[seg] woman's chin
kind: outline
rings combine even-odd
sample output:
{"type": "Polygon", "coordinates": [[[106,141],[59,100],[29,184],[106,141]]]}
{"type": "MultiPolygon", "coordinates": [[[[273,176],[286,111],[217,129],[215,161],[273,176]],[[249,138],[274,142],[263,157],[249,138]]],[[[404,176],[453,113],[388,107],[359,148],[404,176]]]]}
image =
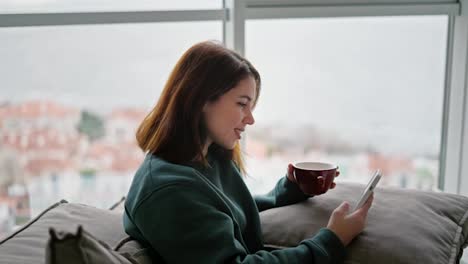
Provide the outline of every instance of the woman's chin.
{"type": "Polygon", "coordinates": [[[240,141],[237,139],[235,140],[234,140],[230,142],[224,142],[220,144],[219,142],[218,145],[225,149],[229,150],[233,150],[238,143],[240,141]]]}
{"type": "Polygon", "coordinates": [[[238,141],[237,140],[231,144],[223,146],[225,147],[225,148],[229,150],[233,150],[237,144],[238,141]]]}

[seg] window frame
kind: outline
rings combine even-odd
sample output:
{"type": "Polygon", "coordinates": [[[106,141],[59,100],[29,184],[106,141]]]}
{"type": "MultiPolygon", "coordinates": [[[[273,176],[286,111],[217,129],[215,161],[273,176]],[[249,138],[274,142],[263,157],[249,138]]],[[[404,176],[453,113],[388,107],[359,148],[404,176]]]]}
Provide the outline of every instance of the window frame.
{"type": "Polygon", "coordinates": [[[468,128],[467,78],[468,50],[468,5],[462,5],[461,1],[447,0],[394,0],[394,4],[387,1],[357,0],[336,0],[332,1],[310,0],[224,0],[222,9],[202,10],[180,10],[99,12],[9,13],[0,12],[0,28],[7,27],[47,26],[134,23],[149,23],[222,20],[223,24],[223,41],[226,46],[235,50],[241,54],[245,54],[245,21],[252,19],[276,19],[299,18],[378,16],[425,15],[449,15],[447,40],[445,80],[443,103],[443,114],[440,152],[439,159],[439,180],[438,187],[446,192],[468,195],[468,179],[464,179],[461,175],[468,174],[468,136],[464,136],[468,128]]]}

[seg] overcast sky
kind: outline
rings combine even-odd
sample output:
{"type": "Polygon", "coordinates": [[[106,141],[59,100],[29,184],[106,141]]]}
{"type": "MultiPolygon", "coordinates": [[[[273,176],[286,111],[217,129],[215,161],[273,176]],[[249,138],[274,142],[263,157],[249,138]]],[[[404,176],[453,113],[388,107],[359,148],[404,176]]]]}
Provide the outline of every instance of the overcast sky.
{"type": "MultiPolygon", "coordinates": [[[[421,16],[415,17],[344,18],[273,20],[248,21],[246,25],[246,55],[259,70],[263,79],[262,95],[255,113],[257,124],[313,124],[320,127],[341,130],[356,139],[372,141],[393,141],[437,154],[440,141],[447,21],[447,16],[421,16]]],[[[135,107],[148,108],[156,102],[169,72],[182,53],[194,43],[209,39],[222,40],[222,22],[203,22],[72,26],[0,28],[0,100],[17,102],[29,99],[51,98],[62,103],[104,112],[116,107],[135,107]]],[[[23,7],[36,8],[44,1],[52,7],[55,2],[46,0],[26,0],[23,7]]],[[[12,10],[13,0],[3,0],[0,9],[12,10]]],[[[205,1],[206,7],[217,1],[205,1]]],[[[81,1],[82,7],[91,1],[81,1]]],[[[177,8],[177,3],[166,1],[174,4],[170,8],[177,8]]]]}

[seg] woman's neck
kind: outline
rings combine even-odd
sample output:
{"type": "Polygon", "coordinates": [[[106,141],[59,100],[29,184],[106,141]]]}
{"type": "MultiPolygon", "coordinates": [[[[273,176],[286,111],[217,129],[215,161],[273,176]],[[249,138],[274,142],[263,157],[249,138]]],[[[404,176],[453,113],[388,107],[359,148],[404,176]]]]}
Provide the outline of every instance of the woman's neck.
{"type": "Polygon", "coordinates": [[[213,142],[209,139],[207,139],[204,145],[203,150],[203,157],[207,158],[206,157],[208,153],[208,150],[210,146],[212,143],[213,142]]]}

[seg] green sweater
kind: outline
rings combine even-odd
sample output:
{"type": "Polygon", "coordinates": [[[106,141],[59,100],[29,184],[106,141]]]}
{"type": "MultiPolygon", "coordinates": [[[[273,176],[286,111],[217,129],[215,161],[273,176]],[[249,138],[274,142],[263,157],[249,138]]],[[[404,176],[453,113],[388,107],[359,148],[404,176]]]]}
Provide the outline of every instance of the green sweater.
{"type": "Polygon", "coordinates": [[[345,249],[338,237],[330,229],[323,228],[312,238],[304,240],[297,247],[270,251],[265,250],[263,246],[259,212],[271,208],[283,206],[305,200],[309,197],[303,194],[295,183],[290,182],[286,177],[281,178],[274,189],[265,196],[252,197],[241,176],[238,169],[233,162],[222,161],[208,157],[210,168],[203,168],[197,165],[185,166],[169,163],[149,153],[135,175],[126,200],[123,220],[125,231],[131,236],[154,249],[157,258],[167,263],[339,263],[343,262],[345,249]]]}

